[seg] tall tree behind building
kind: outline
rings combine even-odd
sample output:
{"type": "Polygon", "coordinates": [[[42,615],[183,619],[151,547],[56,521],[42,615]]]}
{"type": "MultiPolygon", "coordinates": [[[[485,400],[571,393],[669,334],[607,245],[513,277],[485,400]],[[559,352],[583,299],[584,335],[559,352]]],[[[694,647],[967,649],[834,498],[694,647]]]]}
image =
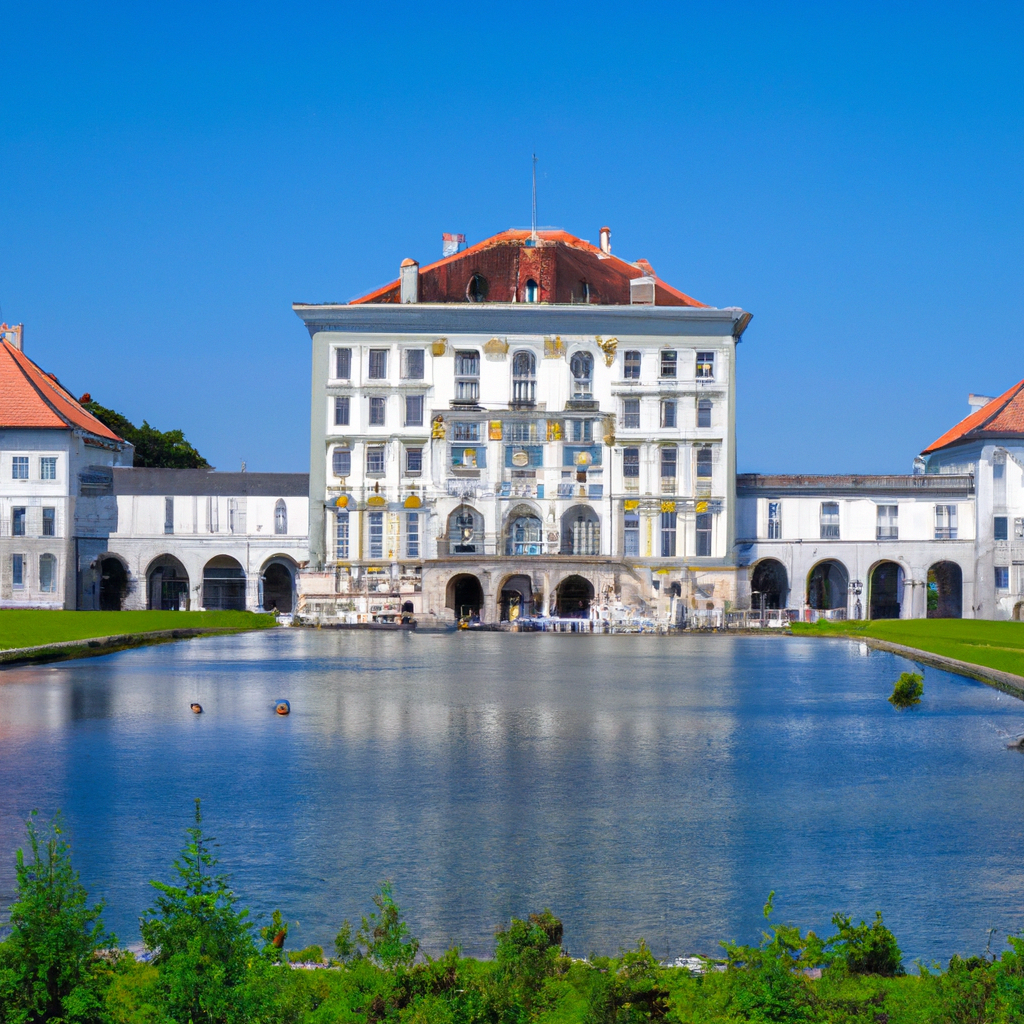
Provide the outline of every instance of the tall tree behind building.
{"type": "Polygon", "coordinates": [[[83,407],[112,430],[134,446],[133,466],[145,468],[211,468],[209,463],[185,438],[182,430],[178,429],[162,432],[151,427],[145,419],[141,427],[137,427],[120,413],[102,406],[92,400],[88,393],[79,400],[83,407]]]}

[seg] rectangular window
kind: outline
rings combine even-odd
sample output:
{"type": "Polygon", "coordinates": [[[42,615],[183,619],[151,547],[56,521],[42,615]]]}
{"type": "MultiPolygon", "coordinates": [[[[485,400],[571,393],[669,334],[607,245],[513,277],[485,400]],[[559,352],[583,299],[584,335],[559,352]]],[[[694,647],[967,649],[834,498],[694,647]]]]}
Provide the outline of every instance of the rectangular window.
{"type": "Polygon", "coordinates": [[[335,378],[347,380],[351,379],[351,348],[337,348],[335,354],[335,378]]]}
{"type": "Polygon", "coordinates": [[[629,380],[636,380],[640,379],[641,364],[641,352],[637,351],[625,351],[623,358],[623,378],[629,380]]]}
{"type": "Polygon", "coordinates": [[[422,471],[422,448],[416,447],[405,448],[406,460],[406,471],[407,475],[419,475],[422,471]]]}
{"type": "Polygon", "coordinates": [[[675,428],[677,424],[677,403],[673,400],[663,400],[661,403],[661,428],[675,428]]]}
{"type": "Polygon", "coordinates": [[[22,507],[17,507],[12,509],[12,536],[24,536],[26,533],[26,509],[22,507]]]}
{"type": "Polygon", "coordinates": [[[164,534],[173,534],[174,530],[174,501],[173,497],[165,497],[165,511],[164,534]]]}
{"type": "Polygon", "coordinates": [[[537,426],[535,421],[527,422],[505,422],[503,428],[506,439],[513,442],[524,442],[535,441],[537,438],[537,426]]]}
{"type": "Polygon", "coordinates": [[[207,498],[207,529],[209,533],[215,533],[219,532],[219,503],[216,497],[211,496],[207,498]]]}
{"type": "Polygon", "coordinates": [[[369,558],[374,559],[379,559],[383,557],[383,512],[368,512],[369,522],[369,558]]]}
{"type": "Polygon", "coordinates": [[[636,398],[629,398],[623,400],[623,429],[639,429],[640,425],[640,399],[636,398]]]}
{"type": "Polygon", "coordinates": [[[387,379],[388,350],[384,349],[370,349],[369,354],[368,378],[375,380],[383,380],[387,379]]]}
{"type": "Polygon", "coordinates": [[[710,479],[713,475],[713,454],[712,449],[707,447],[697,449],[696,464],[696,475],[698,479],[710,479]]]}
{"type": "Polygon", "coordinates": [[[675,511],[661,513],[661,557],[674,557],[676,553],[676,529],[677,515],[675,511]]]}
{"type": "Polygon", "coordinates": [[[423,395],[407,395],[405,399],[405,426],[423,426],[423,395]]]}
{"type": "Polygon", "coordinates": [[[424,380],[424,366],[425,362],[423,349],[406,349],[403,354],[404,358],[403,378],[413,380],[424,380]]]}
{"type": "Polygon", "coordinates": [[[411,558],[420,558],[419,526],[419,513],[407,513],[406,518],[406,557],[411,558]]]}
{"type": "Polygon", "coordinates": [[[898,505],[877,505],[877,519],[876,536],[877,540],[890,539],[897,540],[899,536],[898,527],[898,505]]]}
{"type": "Polygon", "coordinates": [[[479,440],[479,423],[466,421],[454,421],[452,425],[452,439],[455,441],[475,441],[479,440]]]}
{"type": "Polygon", "coordinates": [[[626,513],[624,517],[624,555],[628,557],[639,557],[639,539],[640,535],[639,520],[639,515],[636,513],[626,513]]]}
{"type": "Polygon", "coordinates": [[[697,404],[697,428],[711,428],[712,401],[708,399],[700,399],[697,404]]]}
{"type": "Polygon", "coordinates": [[[373,446],[367,448],[367,472],[369,475],[382,476],[385,472],[385,448],[382,446],[373,446]]]}
{"type": "Polygon", "coordinates": [[[39,559],[39,588],[41,592],[51,593],[56,591],[56,558],[51,554],[42,554],[39,559]]]}
{"type": "Polygon", "coordinates": [[[29,460],[28,456],[15,456],[12,460],[12,479],[29,479],[29,460]]]}
{"type": "Polygon", "coordinates": [[[574,442],[581,442],[590,443],[592,439],[593,420],[570,420],[571,428],[571,437],[574,442]]]}
{"type": "Polygon", "coordinates": [[[24,587],[24,556],[21,554],[12,554],[12,584],[14,588],[19,589],[24,587]]]}
{"type": "Polygon", "coordinates": [[[1001,541],[1008,540],[1008,518],[1005,516],[996,516],[994,519],[994,540],[1001,541]]]}
{"type": "Polygon", "coordinates": [[[1014,519],[1014,533],[1015,539],[1024,539],[1024,518],[1018,517],[1014,519]]]}
{"type": "Polygon", "coordinates": [[[334,475],[338,477],[348,477],[351,473],[351,450],[346,448],[335,448],[332,457],[332,466],[334,475]]]}
{"type": "Polygon", "coordinates": [[[714,380],[715,352],[710,352],[697,352],[696,361],[696,370],[695,375],[698,380],[714,380]]]}
{"type": "Polygon", "coordinates": [[[350,544],[350,513],[346,510],[339,510],[336,514],[336,558],[339,560],[346,560],[349,558],[350,544]]]}
{"type": "Polygon", "coordinates": [[[474,351],[456,351],[455,356],[455,402],[476,404],[479,398],[479,382],[480,364],[479,353],[474,351]]]}
{"type": "Polygon", "coordinates": [[[42,510],[42,536],[47,537],[51,537],[55,536],[55,508],[51,507],[44,507],[42,510]]]}
{"type": "Polygon", "coordinates": [[[837,502],[822,502],[820,508],[820,539],[839,539],[840,535],[839,512],[839,506],[837,502]]]}
{"type": "Polygon", "coordinates": [[[384,426],[386,414],[386,398],[382,397],[371,397],[369,400],[369,424],[372,426],[384,426]]]}
{"type": "Polygon", "coordinates": [[[935,505],[935,540],[957,540],[957,505],[935,505]]]}
{"type": "Polygon", "coordinates": [[[995,584],[996,589],[1003,590],[1009,590],[1009,566],[994,566],[995,584]]]}
{"type": "Polygon", "coordinates": [[[660,377],[668,379],[677,377],[677,352],[672,350],[663,350],[660,354],[660,377]]]}
{"type": "Polygon", "coordinates": [[[712,513],[697,513],[696,518],[696,552],[697,556],[708,557],[711,555],[712,513]]]}
{"type": "Polygon", "coordinates": [[[677,449],[674,447],[663,447],[660,449],[661,461],[661,475],[662,479],[672,478],[674,480],[677,474],[677,449]]]}
{"type": "Polygon", "coordinates": [[[334,424],[347,426],[350,422],[350,396],[336,396],[334,403],[335,407],[334,414],[334,424]]]}
{"type": "Polygon", "coordinates": [[[632,447],[623,449],[623,476],[627,479],[638,479],[640,474],[640,461],[639,456],[640,452],[639,448],[632,447]]]}
{"type": "Polygon", "coordinates": [[[782,535],[781,524],[781,502],[768,502],[768,539],[781,539],[782,535]]]}
{"type": "Polygon", "coordinates": [[[40,460],[40,480],[56,480],[56,467],[57,461],[56,457],[42,457],[40,460]]]}

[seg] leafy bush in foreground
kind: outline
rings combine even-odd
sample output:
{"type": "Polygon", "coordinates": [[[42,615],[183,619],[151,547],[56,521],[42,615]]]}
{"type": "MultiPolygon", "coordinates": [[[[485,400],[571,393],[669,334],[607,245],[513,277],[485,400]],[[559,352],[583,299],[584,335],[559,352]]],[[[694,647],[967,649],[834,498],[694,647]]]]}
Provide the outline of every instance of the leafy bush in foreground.
{"type": "Polygon", "coordinates": [[[908,708],[919,703],[923,690],[923,678],[920,674],[903,672],[894,685],[893,693],[888,699],[896,708],[901,709],[908,708]]]}

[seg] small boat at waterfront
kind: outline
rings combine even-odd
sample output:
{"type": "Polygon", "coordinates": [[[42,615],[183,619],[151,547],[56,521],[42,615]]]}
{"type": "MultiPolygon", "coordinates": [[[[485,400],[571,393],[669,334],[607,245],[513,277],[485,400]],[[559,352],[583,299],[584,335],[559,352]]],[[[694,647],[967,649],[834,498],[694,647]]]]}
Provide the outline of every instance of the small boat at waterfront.
{"type": "Polygon", "coordinates": [[[284,716],[290,714],[290,704],[288,700],[282,699],[275,702],[275,712],[279,715],[284,716]]]}
{"type": "Polygon", "coordinates": [[[202,706],[198,702],[194,702],[190,704],[191,711],[195,714],[202,714],[203,710],[202,706]]]}

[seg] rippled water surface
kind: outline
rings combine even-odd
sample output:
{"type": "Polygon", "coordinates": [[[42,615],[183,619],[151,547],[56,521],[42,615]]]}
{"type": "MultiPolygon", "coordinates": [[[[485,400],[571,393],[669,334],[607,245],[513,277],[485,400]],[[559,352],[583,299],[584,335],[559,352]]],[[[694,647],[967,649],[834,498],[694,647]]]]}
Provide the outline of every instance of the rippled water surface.
{"type": "Polygon", "coordinates": [[[387,876],[427,950],[458,942],[469,953],[487,954],[499,922],[549,905],[566,923],[566,943],[574,953],[612,952],[644,935],[659,955],[714,951],[719,938],[753,939],[770,888],[781,918],[823,930],[835,909],[866,917],[881,908],[908,955],[929,961],[984,948],[990,926],[1001,935],[1024,926],[1024,755],[1005,749],[1006,735],[1024,732],[1024,704],[971,681],[927,669],[923,705],[899,714],[884,700],[907,661],[844,641],[791,638],[342,633],[279,630],[147,648],[60,665],[0,670],[0,904],[11,900],[14,855],[29,810],[64,810],[83,880],[109,904],[105,917],[124,942],[137,940],[137,915],[151,901],[147,879],[167,876],[198,796],[238,893],[258,913],[280,908],[297,926],[290,939],[330,945],[341,919],[366,912],[374,885],[387,876]],[[292,701],[289,718],[272,714],[278,696],[292,701]],[[189,713],[192,699],[204,704],[203,716],[189,713]]]}

